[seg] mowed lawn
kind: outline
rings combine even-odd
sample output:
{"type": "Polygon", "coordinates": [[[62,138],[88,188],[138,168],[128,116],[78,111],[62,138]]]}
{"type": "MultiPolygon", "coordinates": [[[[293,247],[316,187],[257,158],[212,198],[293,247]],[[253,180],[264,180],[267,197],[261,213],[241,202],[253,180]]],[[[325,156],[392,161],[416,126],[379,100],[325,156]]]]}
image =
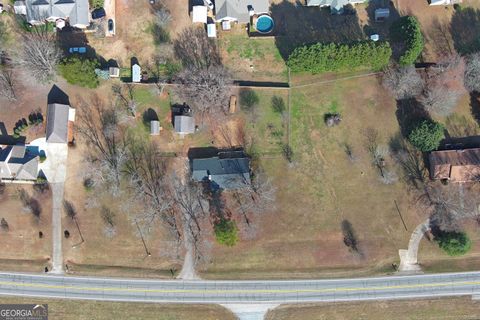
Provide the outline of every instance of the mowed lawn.
{"type": "Polygon", "coordinates": [[[54,320],[107,320],[116,319],[135,320],[139,319],[146,320],[232,320],[236,319],[232,313],[222,307],[214,305],[191,305],[169,304],[109,302],[83,301],[79,301],[52,299],[31,298],[9,297],[1,296],[0,303],[5,304],[48,304],[49,319],[54,320]]]}
{"type": "Polygon", "coordinates": [[[7,184],[5,190],[0,195],[0,219],[3,218],[7,221],[9,227],[9,231],[0,230],[0,240],[2,244],[2,249],[0,253],[0,269],[5,270],[40,272],[44,272],[44,267],[48,266],[48,260],[51,255],[52,238],[51,237],[51,214],[52,208],[51,195],[51,191],[47,190],[43,193],[35,191],[31,185],[7,184]],[[35,218],[31,212],[24,208],[19,198],[19,191],[23,189],[33,198],[38,202],[41,211],[39,219],[35,218]],[[43,232],[43,237],[39,238],[39,232],[43,232]]]}
{"type": "Polygon", "coordinates": [[[332,273],[339,275],[364,274],[393,271],[392,264],[398,262],[398,249],[406,248],[411,233],[417,224],[425,217],[423,213],[417,211],[393,159],[387,157],[387,165],[399,175],[398,182],[388,186],[381,182],[378,170],[372,166],[372,160],[366,148],[365,130],[375,128],[379,136],[378,143],[387,146],[390,139],[398,133],[399,127],[395,114],[396,108],[395,101],[386,95],[375,77],[366,77],[291,90],[291,132],[290,141],[294,154],[293,163],[289,164],[281,157],[262,157],[262,165],[273,178],[277,189],[277,206],[257,219],[260,230],[255,240],[242,240],[233,249],[215,245],[213,263],[207,267],[204,277],[219,277],[223,276],[252,278],[259,277],[296,276],[317,275],[328,276],[332,273]],[[359,253],[352,252],[344,245],[341,225],[344,220],[350,221],[359,242],[359,253]],[[339,112],[343,119],[339,126],[329,129],[324,123],[324,114],[339,112]],[[393,201],[397,202],[406,224],[408,232],[404,228],[393,201]],[[351,161],[345,152],[346,144],[352,149],[355,161],[351,161]]]}
{"type": "Polygon", "coordinates": [[[265,319],[270,320],[294,320],[298,319],[307,320],[380,320],[388,319],[403,320],[437,320],[444,319],[469,320],[478,318],[478,312],[480,305],[479,301],[474,301],[469,297],[463,298],[456,298],[429,300],[401,301],[390,301],[372,302],[350,303],[326,304],[295,306],[282,306],[270,312],[265,319]]]}

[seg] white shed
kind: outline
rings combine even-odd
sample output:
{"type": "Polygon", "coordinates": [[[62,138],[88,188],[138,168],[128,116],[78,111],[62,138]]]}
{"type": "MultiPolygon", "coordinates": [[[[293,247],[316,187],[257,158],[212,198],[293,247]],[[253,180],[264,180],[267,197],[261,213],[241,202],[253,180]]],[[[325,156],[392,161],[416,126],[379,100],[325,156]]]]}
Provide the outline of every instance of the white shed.
{"type": "Polygon", "coordinates": [[[132,64],[132,82],[134,82],[139,83],[141,80],[141,68],[138,64],[134,64],[133,66],[132,64]]]}
{"type": "Polygon", "coordinates": [[[206,24],[207,22],[207,16],[208,8],[205,6],[197,5],[192,7],[192,22],[195,23],[202,23],[206,24]]]}
{"type": "Polygon", "coordinates": [[[214,23],[208,23],[207,26],[207,34],[209,38],[215,38],[217,37],[216,24],[214,23]]]}
{"type": "Polygon", "coordinates": [[[159,135],[160,131],[160,122],[157,120],[154,120],[150,121],[150,127],[151,131],[150,134],[153,135],[159,135]]]}

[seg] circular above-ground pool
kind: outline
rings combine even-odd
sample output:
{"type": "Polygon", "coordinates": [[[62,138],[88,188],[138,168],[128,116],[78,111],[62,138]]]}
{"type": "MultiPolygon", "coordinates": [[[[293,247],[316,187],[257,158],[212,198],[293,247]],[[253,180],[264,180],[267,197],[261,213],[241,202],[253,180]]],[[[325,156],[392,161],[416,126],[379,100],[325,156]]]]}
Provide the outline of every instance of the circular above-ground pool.
{"type": "Polygon", "coordinates": [[[274,22],[272,18],[268,15],[262,15],[258,17],[255,25],[255,29],[260,33],[269,33],[273,30],[274,26],[274,22]]]}

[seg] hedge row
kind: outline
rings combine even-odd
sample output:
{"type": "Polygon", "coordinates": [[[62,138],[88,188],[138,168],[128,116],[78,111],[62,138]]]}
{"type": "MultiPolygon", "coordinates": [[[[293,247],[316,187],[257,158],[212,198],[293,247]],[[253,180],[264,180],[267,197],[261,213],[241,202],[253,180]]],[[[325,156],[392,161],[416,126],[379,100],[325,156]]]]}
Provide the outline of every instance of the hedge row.
{"type": "Polygon", "coordinates": [[[413,64],[417,59],[422,52],[424,47],[424,41],[420,25],[418,21],[415,17],[410,16],[406,16],[401,18],[396,22],[392,26],[392,36],[398,40],[405,43],[405,52],[399,59],[400,65],[405,66],[413,64]]]}
{"type": "Polygon", "coordinates": [[[357,69],[361,67],[368,67],[374,70],[380,70],[388,64],[392,53],[390,45],[386,42],[380,42],[366,41],[356,43],[351,45],[343,44],[325,44],[319,43],[296,48],[288,58],[287,64],[293,72],[307,72],[316,73],[357,69]]]}

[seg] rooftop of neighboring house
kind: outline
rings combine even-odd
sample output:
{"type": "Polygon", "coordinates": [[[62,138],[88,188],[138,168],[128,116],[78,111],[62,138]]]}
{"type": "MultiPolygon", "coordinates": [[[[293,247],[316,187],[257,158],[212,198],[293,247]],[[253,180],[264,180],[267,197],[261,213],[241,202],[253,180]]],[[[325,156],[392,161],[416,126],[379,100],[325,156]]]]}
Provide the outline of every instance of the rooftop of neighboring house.
{"type": "Polygon", "coordinates": [[[38,175],[38,166],[39,162],[37,152],[33,152],[30,147],[23,145],[17,145],[13,146],[3,146],[0,150],[0,178],[3,179],[30,180],[36,180],[38,175]]]}
{"type": "Polygon", "coordinates": [[[46,138],[46,142],[51,143],[68,143],[69,119],[70,106],[63,104],[54,103],[48,105],[47,109],[46,138]]]}
{"type": "Polygon", "coordinates": [[[250,158],[245,154],[243,150],[227,150],[227,151],[209,148],[195,148],[196,155],[192,155],[189,151],[193,179],[196,181],[205,181],[209,180],[220,188],[225,189],[238,189],[250,184],[250,158]],[[205,149],[205,154],[201,155],[203,149],[205,149]]]}
{"type": "Polygon", "coordinates": [[[52,20],[61,18],[62,19],[68,19],[71,26],[81,27],[85,27],[89,25],[90,21],[89,4],[88,0],[24,0],[24,1],[15,1],[15,10],[17,14],[26,14],[27,20],[32,23],[44,22],[46,19],[52,20]]]}
{"type": "Polygon", "coordinates": [[[480,148],[475,148],[473,149],[450,150],[436,151],[431,152],[429,156],[430,168],[430,174],[432,179],[447,179],[456,182],[478,181],[480,177],[480,148]]]}
{"type": "Polygon", "coordinates": [[[249,9],[253,9],[256,14],[263,13],[268,13],[270,5],[268,0],[215,0],[215,16],[217,21],[234,19],[241,23],[248,23],[250,20],[249,9]]]}
{"type": "Polygon", "coordinates": [[[331,9],[332,13],[340,13],[342,12],[344,7],[349,4],[362,3],[366,1],[367,0],[307,0],[306,2],[307,6],[329,6],[331,9]]]}

